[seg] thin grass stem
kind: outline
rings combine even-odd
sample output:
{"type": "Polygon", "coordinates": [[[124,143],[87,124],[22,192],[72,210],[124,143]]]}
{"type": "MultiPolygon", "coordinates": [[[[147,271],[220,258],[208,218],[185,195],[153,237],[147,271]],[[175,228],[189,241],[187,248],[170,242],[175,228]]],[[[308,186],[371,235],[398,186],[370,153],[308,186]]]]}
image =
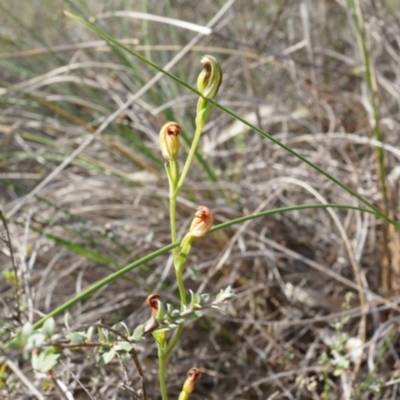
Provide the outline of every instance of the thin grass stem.
{"type": "MultiPolygon", "coordinates": [[[[364,75],[368,93],[368,101],[371,108],[371,118],[372,132],[375,138],[379,142],[384,143],[384,138],[380,126],[379,102],[377,84],[374,66],[371,59],[366,41],[366,36],[361,7],[359,0],[348,0],[353,16],[355,27],[355,32],[361,60],[364,67],[364,75]]],[[[375,148],[376,166],[382,199],[382,211],[389,217],[393,216],[389,210],[390,193],[386,183],[387,175],[385,154],[383,148],[379,146],[375,148]]],[[[391,241],[389,227],[386,220],[382,227],[382,246],[383,250],[382,255],[383,256],[381,278],[382,291],[386,292],[390,289],[391,283],[391,272],[389,268],[390,262],[390,250],[387,244],[391,241]]]]}

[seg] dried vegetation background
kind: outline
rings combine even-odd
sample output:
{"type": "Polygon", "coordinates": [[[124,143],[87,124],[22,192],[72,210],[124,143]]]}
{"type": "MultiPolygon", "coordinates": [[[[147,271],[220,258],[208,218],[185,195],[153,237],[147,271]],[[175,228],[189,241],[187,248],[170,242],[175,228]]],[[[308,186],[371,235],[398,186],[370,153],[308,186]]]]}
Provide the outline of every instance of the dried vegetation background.
{"type": "MultiPolygon", "coordinates": [[[[102,29],[163,67],[174,58],[197,33],[167,24],[130,18],[124,11],[141,11],[205,26],[223,6],[223,1],[72,1],[13,2],[6,0],[0,4],[0,201],[5,214],[23,289],[21,296],[25,309],[20,321],[35,321],[100,278],[169,243],[168,186],[158,145],[157,132],[168,119],[178,121],[190,141],[197,97],[164,77],[145,91],[140,91],[156,72],[128,55],[110,48],[103,41],[62,14],[63,8],[96,22],[102,29]],[[136,100],[97,136],[92,132],[140,90],[136,100]],[[67,166],[57,169],[64,160],[67,166]]],[[[176,399],[187,370],[196,365],[204,373],[191,399],[348,399],[352,387],[361,399],[399,399],[398,312],[398,280],[396,257],[392,257],[391,288],[382,292],[382,222],[373,216],[349,210],[314,209],[276,215],[223,230],[196,242],[186,277],[189,288],[213,294],[231,284],[238,296],[223,317],[210,315],[186,327],[180,346],[171,359],[168,382],[170,397],[176,399]],[[337,357],[331,346],[343,331],[351,338],[339,353],[349,363],[340,374],[335,374],[337,357]],[[340,332],[333,325],[343,319],[342,306],[349,292],[354,294],[345,312],[349,317],[340,332]],[[356,270],[367,302],[360,308],[356,270]],[[363,319],[367,326],[362,339],[363,319]],[[325,351],[329,360],[320,361],[325,351]]],[[[212,35],[202,36],[170,71],[194,86],[203,54],[212,54],[220,60],[225,75],[218,101],[308,158],[374,203],[381,205],[381,193],[376,172],[375,141],[372,137],[365,80],[349,4],[344,0],[307,0],[235,1],[214,25],[212,35]]],[[[257,211],[292,205],[325,202],[359,205],[358,201],[330,181],[216,108],[212,113],[200,144],[204,163],[196,162],[178,202],[178,223],[183,235],[197,204],[210,206],[218,223],[257,211]]],[[[366,0],[361,2],[368,46],[378,82],[380,121],[387,161],[387,182],[392,194],[391,212],[399,217],[400,97],[400,12],[396,1],[366,0]]],[[[165,300],[174,304],[177,293],[169,256],[162,256],[119,279],[70,310],[70,324],[76,329],[96,323],[112,324],[122,320],[133,329],[149,315],[144,300],[149,293],[159,292],[165,300]]],[[[120,388],[125,376],[118,362],[102,367],[97,366],[93,353],[67,352],[56,374],[76,399],[129,399],[132,395],[120,388]]],[[[47,399],[63,399],[54,386],[44,386],[45,377],[35,374],[22,358],[15,358],[9,384],[19,388],[11,395],[6,387],[0,388],[1,398],[20,399],[36,398],[20,378],[24,376],[47,399]]],[[[150,338],[138,348],[150,398],[158,400],[156,350],[150,338]]],[[[16,324],[15,289],[3,275],[0,284],[3,341],[16,324]]],[[[2,226],[1,270],[12,271],[9,247],[2,226]]],[[[130,377],[138,386],[139,378],[133,365],[128,365],[130,377]]]]}

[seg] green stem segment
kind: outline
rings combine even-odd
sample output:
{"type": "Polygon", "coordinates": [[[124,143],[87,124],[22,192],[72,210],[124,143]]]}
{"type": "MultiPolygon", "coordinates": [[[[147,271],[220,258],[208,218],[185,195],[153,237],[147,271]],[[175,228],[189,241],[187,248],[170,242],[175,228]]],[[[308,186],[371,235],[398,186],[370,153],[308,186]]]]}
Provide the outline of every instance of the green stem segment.
{"type": "Polygon", "coordinates": [[[173,335],[171,340],[166,350],[166,357],[170,357],[169,356],[175,347],[179,340],[183,331],[183,324],[179,324],[173,335]]]}
{"type": "MultiPolygon", "coordinates": [[[[170,161],[169,165],[166,169],[169,181],[169,185],[170,219],[171,238],[172,242],[177,242],[176,221],[176,203],[178,192],[179,169],[177,161],[170,161]]],[[[186,303],[186,296],[184,284],[183,279],[183,269],[178,260],[179,258],[179,252],[176,247],[173,251],[174,264],[176,277],[180,295],[181,307],[183,307],[186,303]]]]}
{"type": "Polygon", "coordinates": [[[168,400],[168,397],[166,385],[166,369],[168,356],[166,355],[165,351],[159,343],[157,343],[158,350],[159,368],[159,375],[160,389],[162,400],[168,400]]]}
{"type": "Polygon", "coordinates": [[[208,105],[208,101],[206,99],[200,98],[198,102],[197,109],[197,113],[195,121],[196,127],[195,133],[190,150],[183,169],[176,188],[176,196],[183,185],[194,157],[205,123],[210,112],[212,108],[212,105],[208,105]]]}
{"type": "MultiPolygon", "coordinates": [[[[177,196],[176,192],[176,188],[179,177],[179,168],[178,163],[174,160],[168,162],[165,167],[169,182],[169,206],[170,222],[171,240],[173,244],[177,241],[176,220],[176,200],[177,196]]],[[[162,346],[157,342],[158,351],[159,369],[159,383],[162,400],[168,400],[168,397],[166,383],[166,372],[168,357],[171,351],[167,351],[168,347],[166,343],[162,346]]],[[[181,300],[185,298],[185,291],[182,278],[180,280],[176,273],[181,300]]],[[[178,255],[178,249],[174,247],[173,252],[174,264],[175,266],[175,261],[178,255]]]]}
{"type": "MultiPolygon", "coordinates": [[[[179,178],[179,167],[177,161],[170,161],[168,166],[166,163],[166,171],[168,176],[169,182],[169,187],[170,217],[170,221],[171,239],[172,243],[177,242],[176,223],[176,201],[177,195],[175,194],[176,190],[176,186],[179,178]]],[[[176,254],[178,249],[173,249],[174,259],[176,254]]]]}

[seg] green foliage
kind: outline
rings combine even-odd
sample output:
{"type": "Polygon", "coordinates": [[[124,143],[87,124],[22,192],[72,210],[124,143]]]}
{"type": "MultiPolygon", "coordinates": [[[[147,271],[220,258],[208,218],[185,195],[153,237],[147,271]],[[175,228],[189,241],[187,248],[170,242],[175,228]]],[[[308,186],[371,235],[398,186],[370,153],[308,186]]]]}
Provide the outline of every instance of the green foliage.
{"type": "Polygon", "coordinates": [[[18,281],[18,277],[15,276],[15,272],[12,270],[3,270],[2,273],[4,277],[4,278],[7,282],[9,284],[14,287],[18,288],[19,283],[18,281]]]}
{"type": "Polygon", "coordinates": [[[54,353],[55,349],[47,349],[46,351],[42,351],[39,353],[33,353],[32,358],[32,367],[36,370],[44,373],[48,372],[54,368],[58,363],[61,357],[61,354],[54,353]]]}
{"type": "Polygon", "coordinates": [[[88,335],[83,332],[72,332],[68,334],[67,333],[66,337],[70,342],[72,344],[80,344],[86,342],[88,339],[88,335]]]}

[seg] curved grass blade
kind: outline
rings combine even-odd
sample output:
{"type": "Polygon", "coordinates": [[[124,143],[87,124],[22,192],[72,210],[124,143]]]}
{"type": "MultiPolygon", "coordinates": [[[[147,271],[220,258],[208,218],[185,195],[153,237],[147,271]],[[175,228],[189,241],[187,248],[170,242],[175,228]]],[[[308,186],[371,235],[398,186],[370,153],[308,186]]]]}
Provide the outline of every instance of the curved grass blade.
{"type": "MultiPolygon", "coordinates": [[[[37,329],[49,318],[58,316],[79,302],[88,297],[101,288],[134,269],[151,260],[179,246],[180,245],[180,241],[166,246],[153,252],[126,266],[94,284],[55,309],[46,316],[37,321],[33,326],[37,329]]],[[[309,209],[316,209],[320,208],[324,209],[329,208],[346,209],[359,211],[377,215],[375,211],[358,207],[339,204],[308,204],[304,205],[298,205],[273,209],[248,215],[214,226],[209,232],[213,232],[250,220],[280,213],[309,209]]]]}
{"type": "Polygon", "coordinates": [[[84,257],[89,260],[99,264],[110,264],[118,267],[120,266],[118,262],[104,255],[99,253],[92,250],[87,247],[81,245],[64,239],[54,235],[46,233],[45,236],[50,239],[75,253],[84,257]]]}
{"type": "MultiPolygon", "coordinates": [[[[393,225],[400,231],[400,223],[392,219],[369,201],[361,195],[317,165],[313,163],[305,157],[280,141],[249,122],[242,118],[232,111],[210,98],[208,101],[224,112],[247,126],[283,149],[288,153],[295,157],[315,170],[359,200],[364,204],[373,210],[376,215],[393,225]]],[[[109,44],[123,49],[140,60],[149,65],[192,92],[200,96],[202,96],[198,91],[188,84],[172,74],[164,70],[138,53],[121,44],[115,39],[97,28],[83,19],[77,16],[65,11],[66,15],[91,30],[98,35],[109,42],[109,44]]]]}

